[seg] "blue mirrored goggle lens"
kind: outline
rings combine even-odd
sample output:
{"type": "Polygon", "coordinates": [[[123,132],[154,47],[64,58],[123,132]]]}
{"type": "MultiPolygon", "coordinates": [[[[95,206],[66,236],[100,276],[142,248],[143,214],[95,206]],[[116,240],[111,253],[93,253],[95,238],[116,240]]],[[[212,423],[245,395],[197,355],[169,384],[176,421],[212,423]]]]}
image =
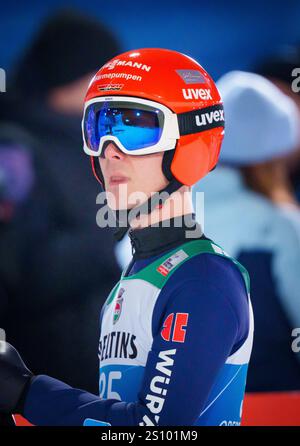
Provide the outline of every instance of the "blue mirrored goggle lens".
{"type": "Polygon", "coordinates": [[[156,144],[160,139],[162,133],[164,120],[163,112],[152,107],[129,103],[120,103],[106,102],[101,104],[92,104],[86,111],[84,122],[84,128],[86,141],[89,148],[94,151],[98,151],[98,149],[101,137],[110,135],[118,138],[121,143],[127,150],[132,151],[148,147],[156,144]]]}

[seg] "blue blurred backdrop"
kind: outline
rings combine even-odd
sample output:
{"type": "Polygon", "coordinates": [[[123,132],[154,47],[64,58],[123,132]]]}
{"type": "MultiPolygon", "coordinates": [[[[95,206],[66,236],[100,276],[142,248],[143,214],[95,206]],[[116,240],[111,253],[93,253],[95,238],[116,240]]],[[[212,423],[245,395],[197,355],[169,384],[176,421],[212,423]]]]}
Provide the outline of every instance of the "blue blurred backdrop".
{"type": "Polygon", "coordinates": [[[55,0],[33,1],[19,1],[13,0],[1,3],[0,22],[0,66],[8,70],[37,30],[42,20],[52,12],[61,7],[72,6],[95,16],[114,29],[122,44],[124,50],[140,47],[167,47],[187,53],[195,57],[207,68],[214,78],[218,78],[222,73],[235,68],[250,69],[255,61],[272,52],[279,45],[300,42],[300,2],[296,0],[274,0],[245,2],[218,0],[211,1],[189,0],[170,0],[146,2],[140,0],[122,1],[80,0],[67,2],[55,0]]]}

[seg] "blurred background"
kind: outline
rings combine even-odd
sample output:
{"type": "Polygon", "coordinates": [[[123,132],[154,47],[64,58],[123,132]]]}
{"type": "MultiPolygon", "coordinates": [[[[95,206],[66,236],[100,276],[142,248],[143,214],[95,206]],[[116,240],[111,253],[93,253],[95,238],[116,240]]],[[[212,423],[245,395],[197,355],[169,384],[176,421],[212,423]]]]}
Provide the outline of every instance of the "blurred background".
{"type": "Polygon", "coordinates": [[[246,266],[251,276],[256,329],[245,404],[244,424],[300,424],[300,368],[299,343],[291,344],[300,332],[300,125],[300,95],[291,89],[292,70],[300,66],[300,3],[295,0],[275,0],[244,2],[214,0],[210,2],[169,0],[148,4],[135,0],[130,2],[70,1],[9,1],[1,5],[0,26],[0,67],[6,71],[6,92],[0,92],[0,326],[6,330],[7,339],[18,348],[33,372],[51,374],[73,385],[96,393],[98,326],[99,311],[109,291],[118,279],[122,262],[118,257],[111,230],[97,228],[95,221],[98,186],[91,174],[88,157],[83,154],[80,130],[82,102],[89,80],[101,65],[120,52],[141,47],[163,47],[181,51],[197,59],[219,84],[229,122],[220,166],[193,190],[205,192],[205,233],[246,266]],[[237,71],[254,73],[259,78],[238,76],[237,71]],[[242,121],[244,99],[250,105],[242,121]],[[233,156],[231,150],[235,145],[239,156],[233,156]],[[240,96],[233,94],[238,84],[240,96]],[[226,200],[219,197],[226,190],[226,200]],[[224,76],[234,70],[232,78],[224,76]]]}
{"type": "Polygon", "coordinates": [[[0,44],[1,66],[8,70],[21,54],[44,20],[61,7],[71,6],[100,20],[112,30],[118,39],[123,51],[140,47],[164,47],[189,53],[209,69],[210,74],[216,79],[222,74],[233,69],[250,69],[257,61],[273,51],[277,45],[295,43],[299,42],[300,3],[296,0],[266,0],[262,9],[260,1],[256,0],[246,5],[242,2],[215,0],[211,2],[187,0],[183,2],[178,0],[165,0],[156,5],[147,4],[134,0],[125,4],[121,1],[107,2],[92,0],[85,2],[81,0],[64,2],[56,0],[41,2],[37,1],[20,2],[14,1],[6,2],[1,6],[0,29],[0,44]]]}

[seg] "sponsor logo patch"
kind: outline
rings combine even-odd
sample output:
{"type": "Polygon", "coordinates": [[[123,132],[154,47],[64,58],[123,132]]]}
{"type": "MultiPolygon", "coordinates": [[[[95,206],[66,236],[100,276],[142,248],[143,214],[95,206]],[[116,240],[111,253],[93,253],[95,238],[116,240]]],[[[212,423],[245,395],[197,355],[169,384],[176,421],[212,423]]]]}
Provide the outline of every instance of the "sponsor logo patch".
{"type": "Polygon", "coordinates": [[[121,314],[123,302],[124,298],[122,297],[125,291],[125,289],[124,288],[120,288],[120,289],[117,296],[114,310],[113,317],[113,324],[117,324],[116,323],[119,319],[121,314]]]}
{"type": "Polygon", "coordinates": [[[197,70],[189,70],[179,69],[181,70],[176,70],[176,72],[183,80],[186,84],[197,84],[206,83],[207,81],[201,72],[197,70]]]}
{"type": "Polygon", "coordinates": [[[158,272],[164,276],[166,276],[180,263],[188,257],[188,256],[183,250],[179,250],[174,254],[162,263],[157,269],[158,272]]]}
{"type": "Polygon", "coordinates": [[[177,314],[171,313],[165,319],[161,333],[161,337],[168,342],[171,340],[174,342],[185,343],[186,329],[188,323],[189,313],[175,313],[177,314]],[[175,321],[173,325],[173,320],[175,321]]]}
{"type": "Polygon", "coordinates": [[[98,88],[99,91],[112,91],[121,90],[123,88],[124,84],[106,84],[102,85],[99,85],[98,88]]]}

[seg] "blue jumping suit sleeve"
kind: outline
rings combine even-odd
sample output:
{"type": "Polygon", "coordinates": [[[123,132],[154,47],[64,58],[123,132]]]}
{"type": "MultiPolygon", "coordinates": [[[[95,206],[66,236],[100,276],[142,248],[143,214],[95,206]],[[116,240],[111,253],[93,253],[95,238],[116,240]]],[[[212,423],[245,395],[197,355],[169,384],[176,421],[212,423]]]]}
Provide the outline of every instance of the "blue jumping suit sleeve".
{"type": "Polygon", "coordinates": [[[162,291],[153,313],[153,344],[148,356],[143,379],[137,401],[125,402],[110,399],[102,400],[94,395],[71,387],[66,384],[47,376],[36,376],[26,398],[24,416],[35,425],[83,425],[85,419],[90,418],[116,425],[135,425],[144,424],[171,425],[193,425],[204,407],[212,387],[228,356],[237,350],[248,334],[248,302],[242,278],[236,267],[229,260],[209,254],[203,254],[192,259],[177,270],[162,291]]]}

